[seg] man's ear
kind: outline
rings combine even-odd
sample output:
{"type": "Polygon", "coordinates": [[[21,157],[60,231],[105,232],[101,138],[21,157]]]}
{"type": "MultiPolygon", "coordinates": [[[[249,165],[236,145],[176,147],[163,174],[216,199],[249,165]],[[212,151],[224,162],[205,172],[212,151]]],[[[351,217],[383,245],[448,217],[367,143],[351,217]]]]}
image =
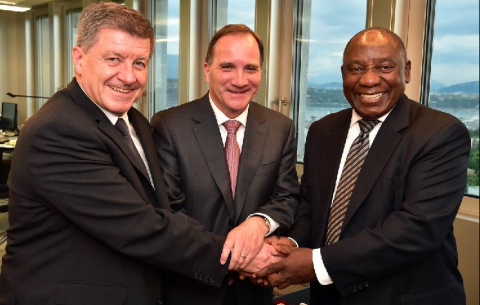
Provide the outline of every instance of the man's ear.
{"type": "Polygon", "coordinates": [[[203,67],[204,76],[207,83],[210,83],[209,77],[210,65],[206,62],[204,62],[203,67]]]}
{"type": "Polygon", "coordinates": [[[82,73],[82,61],[84,56],[84,52],[82,48],[77,45],[72,49],[72,57],[74,66],[75,74],[76,75],[81,75],[82,73]]]}
{"type": "Polygon", "coordinates": [[[411,78],[411,61],[409,60],[408,59],[405,65],[405,83],[408,84],[410,82],[411,78]]]}

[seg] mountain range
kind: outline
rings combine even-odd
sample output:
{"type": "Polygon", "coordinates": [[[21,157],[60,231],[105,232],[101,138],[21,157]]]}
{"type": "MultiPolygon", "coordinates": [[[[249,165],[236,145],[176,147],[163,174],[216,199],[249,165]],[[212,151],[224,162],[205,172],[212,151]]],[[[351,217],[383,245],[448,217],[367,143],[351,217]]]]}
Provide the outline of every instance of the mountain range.
{"type": "MultiPolygon", "coordinates": [[[[440,82],[432,80],[430,90],[431,88],[431,92],[442,93],[448,93],[453,94],[457,93],[470,94],[479,94],[479,81],[468,82],[447,86],[440,82]]],[[[308,82],[308,87],[320,89],[338,90],[342,90],[343,86],[341,82],[336,82],[317,84],[319,83],[308,82]]]]}

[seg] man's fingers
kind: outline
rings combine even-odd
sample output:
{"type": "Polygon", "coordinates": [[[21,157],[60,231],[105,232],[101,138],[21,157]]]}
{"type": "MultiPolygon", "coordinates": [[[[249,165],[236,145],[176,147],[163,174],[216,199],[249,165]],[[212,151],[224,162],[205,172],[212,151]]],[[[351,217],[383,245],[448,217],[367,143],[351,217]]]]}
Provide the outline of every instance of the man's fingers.
{"type": "Polygon", "coordinates": [[[287,256],[291,253],[297,249],[297,248],[291,246],[280,244],[273,244],[274,249],[280,254],[285,257],[287,256]]]}
{"type": "Polygon", "coordinates": [[[281,265],[281,263],[276,263],[269,265],[259,271],[254,273],[253,276],[255,278],[267,278],[270,274],[279,272],[283,269],[281,265]]]}
{"type": "MultiPolygon", "coordinates": [[[[224,244],[221,255],[220,263],[223,265],[227,262],[229,256],[232,248],[233,248],[234,244],[233,243],[228,237],[224,244]]],[[[230,267],[232,265],[231,261],[230,263],[230,267]]]]}

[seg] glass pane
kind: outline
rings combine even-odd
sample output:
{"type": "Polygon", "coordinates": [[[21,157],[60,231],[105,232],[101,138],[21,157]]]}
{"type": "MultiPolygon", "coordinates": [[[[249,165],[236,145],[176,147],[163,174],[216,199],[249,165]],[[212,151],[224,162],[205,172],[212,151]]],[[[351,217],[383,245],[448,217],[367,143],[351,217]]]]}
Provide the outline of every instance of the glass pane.
{"type": "Polygon", "coordinates": [[[449,113],[459,118],[469,129],[472,139],[472,148],[469,165],[467,194],[478,196],[479,192],[479,74],[479,0],[463,0],[460,6],[457,0],[437,0],[434,33],[430,85],[429,106],[436,109],[449,113]]]}
{"type": "Polygon", "coordinates": [[[219,30],[224,26],[228,24],[236,24],[241,23],[246,25],[253,30],[255,30],[255,7],[256,3],[255,0],[216,0],[216,22],[215,31],[219,30]]]}
{"type": "Polygon", "coordinates": [[[154,25],[156,33],[156,42],[154,58],[154,112],[155,112],[178,105],[178,86],[179,64],[179,20],[180,12],[179,10],[180,0],[158,0],[153,2],[154,6],[154,25]]]}
{"type": "Polygon", "coordinates": [[[366,18],[366,1],[350,0],[344,0],[341,5],[333,1],[305,0],[303,9],[297,21],[297,28],[302,29],[301,33],[297,33],[296,42],[299,46],[295,56],[297,65],[294,70],[297,75],[294,81],[293,96],[292,100],[298,104],[298,112],[295,116],[298,128],[298,161],[303,162],[304,146],[308,129],[312,123],[328,114],[350,107],[343,94],[341,70],[343,51],[349,39],[356,33],[365,28],[366,18]]]}
{"type": "MultiPolygon", "coordinates": [[[[36,77],[37,83],[36,81],[37,86],[36,87],[37,95],[44,97],[50,97],[52,94],[50,87],[50,78],[51,74],[50,67],[50,41],[49,20],[48,16],[37,17],[37,31],[36,29],[37,37],[36,41],[37,53],[37,57],[36,59],[38,71],[36,77]]],[[[46,100],[38,99],[38,107],[41,107],[46,100]]]]}
{"type": "Polygon", "coordinates": [[[77,32],[77,27],[78,19],[81,13],[82,9],[74,9],[66,11],[67,19],[67,41],[66,45],[67,49],[66,51],[67,57],[66,55],[67,61],[67,68],[66,83],[70,82],[74,75],[74,69],[72,57],[71,55],[72,49],[76,44],[77,32]]]}

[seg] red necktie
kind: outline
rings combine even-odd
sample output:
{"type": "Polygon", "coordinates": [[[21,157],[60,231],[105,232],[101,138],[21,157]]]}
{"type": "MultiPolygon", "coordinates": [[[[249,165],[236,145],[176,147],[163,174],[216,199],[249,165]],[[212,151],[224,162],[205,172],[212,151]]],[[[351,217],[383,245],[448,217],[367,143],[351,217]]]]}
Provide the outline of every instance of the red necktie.
{"type": "Polygon", "coordinates": [[[240,149],[236,139],[236,133],[241,124],[241,123],[235,120],[230,120],[223,123],[223,124],[227,130],[227,136],[225,146],[225,150],[227,163],[229,170],[231,182],[231,186],[233,199],[235,199],[235,193],[237,178],[240,155],[240,149]]]}

